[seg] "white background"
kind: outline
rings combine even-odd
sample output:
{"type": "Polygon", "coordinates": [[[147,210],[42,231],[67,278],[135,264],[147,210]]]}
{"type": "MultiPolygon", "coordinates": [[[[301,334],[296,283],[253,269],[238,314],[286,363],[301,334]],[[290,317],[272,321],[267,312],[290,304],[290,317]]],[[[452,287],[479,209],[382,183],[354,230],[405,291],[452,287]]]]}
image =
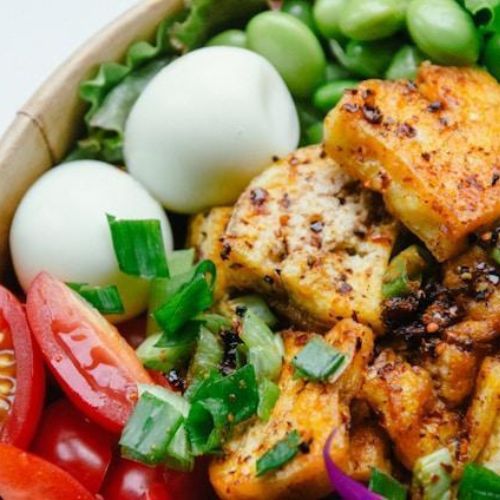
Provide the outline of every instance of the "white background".
{"type": "Polygon", "coordinates": [[[16,112],[58,65],[93,34],[139,0],[0,0],[0,136],[14,118],[16,112]]]}

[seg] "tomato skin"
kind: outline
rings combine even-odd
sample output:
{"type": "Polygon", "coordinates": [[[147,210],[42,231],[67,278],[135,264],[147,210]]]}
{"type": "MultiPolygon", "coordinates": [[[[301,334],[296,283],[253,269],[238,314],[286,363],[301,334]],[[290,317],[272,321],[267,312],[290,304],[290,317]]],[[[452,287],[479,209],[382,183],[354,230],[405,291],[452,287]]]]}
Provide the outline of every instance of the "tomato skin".
{"type": "Polygon", "coordinates": [[[38,457],[10,445],[0,444],[0,457],[2,457],[2,464],[0,468],[0,496],[6,500],[85,500],[95,500],[94,496],[69,474],[52,464],[38,457]]]}
{"type": "Polygon", "coordinates": [[[12,338],[16,364],[16,389],[12,407],[6,419],[0,429],[0,442],[14,445],[20,448],[27,448],[36,430],[43,406],[45,393],[45,370],[42,357],[38,347],[31,334],[23,307],[16,297],[4,287],[0,286],[0,315],[7,327],[12,338]]]}
{"type": "Polygon", "coordinates": [[[104,478],[112,459],[113,447],[115,443],[114,437],[86,418],[73,407],[68,401],[63,399],[51,404],[45,411],[36,437],[31,448],[34,453],[69,473],[92,493],[97,493],[101,488],[104,478]]]}
{"type": "Polygon", "coordinates": [[[27,314],[29,323],[46,361],[62,389],[75,406],[96,423],[113,432],[121,432],[137,401],[138,395],[137,383],[151,383],[151,379],[143,367],[133,350],[120,335],[114,326],[109,323],[94,309],[63,283],[46,273],[40,273],[32,283],[28,291],[27,302],[27,314]]]}

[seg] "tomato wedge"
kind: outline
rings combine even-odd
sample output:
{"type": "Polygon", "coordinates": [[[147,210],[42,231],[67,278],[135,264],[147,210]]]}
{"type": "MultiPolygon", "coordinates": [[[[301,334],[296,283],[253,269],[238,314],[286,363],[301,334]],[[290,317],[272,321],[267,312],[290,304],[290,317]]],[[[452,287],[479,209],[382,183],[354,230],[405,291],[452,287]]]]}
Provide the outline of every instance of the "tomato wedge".
{"type": "Polygon", "coordinates": [[[33,500],[37,499],[50,500],[95,500],[94,496],[90,493],[75,479],[64,471],[42,459],[10,445],[0,444],[0,456],[2,460],[0,471],[0,498],[7,500],[33,500]]]}
{"type": "Polygon", "coordinates": [[[45,387],[45,374],[42,357],[37,346],[32,337],[25,315],[23,307],[12,293],[0,285],[0,442],[14,445],[21,448],[27,448],[36,430],[44,399],[45,387]]]}
{"type": "Polygon", "coordinates": [[[41,273],[33,281],[28,292],[27,303],[27,315],[32,331],[51,370],[69,399],[89,418],[112,432],[121,432],[138,398],[137,383],[152,383],[151,379],[133,350],[114,327],[102,317],[100,313],[89,305],[63,283],[46,273],[41,273]]]}

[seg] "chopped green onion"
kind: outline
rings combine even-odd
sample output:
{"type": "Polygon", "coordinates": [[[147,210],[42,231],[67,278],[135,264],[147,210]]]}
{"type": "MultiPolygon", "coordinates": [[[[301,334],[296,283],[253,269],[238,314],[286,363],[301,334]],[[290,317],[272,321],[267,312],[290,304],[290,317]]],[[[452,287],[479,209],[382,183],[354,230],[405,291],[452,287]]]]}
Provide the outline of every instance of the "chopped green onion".
{"type": "Polygon", "coordinates": [[[298,376],[304,378],[315,381],[328,381],[333,382],[341,375],[348,365],[348,360],[346,355],[340,352],[329,344],[319,335],[315,335],[297,355],[293,358],[292,363],[298,376]]]}
{"type": "Polygon", "coordinates": [[[158,385],[148,384],[143,384],[138,384],[139,396],[141,396],[148,393],[161,400],[173,406],[176,410],[180,412],[183,417],[187,417],[190,407],[190,403],[184,398],[182,396],[171,390],[158,385]]]}
{"type": "Polygon", "coordinates": [[[500,248],[498,247],[494,247],[490,254],[490,255],[492,259],[496,262],[496,264],[500,265],[500,248]]]}
{"type": "Polygon", "coordinates": [[[217,337],[209,330],[207,328],[201,327],[198,341],[195,352],[190,364],[188,374],[188,380],[192,380],[206,377],[212,372],[218,370],[223,357],[223,349],[217,337]]]}
{"type": "Polygon", "coordinates": [[[158,333],[146,338],[139,346],[136,350],[137,355],[145,367],[154,370],[161,371],[166,373],[173,369],[178,369],[186,366],[194,350],[194,343],[182,343],[169,347],[155,347],[161,337],[162,333],[158,333]]]}
{"type": "Polygon", "coordinates": [[[166,457],[169,444],[183,420],[182,414],[169,403],[158,398],[149,392],[145,392],[141,397],[126,425],[121,437],[120,442],[123,456],[150,465],[156,465],[162,463],[166,457]]]}
{"type": "Polygon", "coordinates": [[[412,245],[401,252],[395,257],[391,261],[384,275],[382,287],[382,293],[384,298],[388,298],[407,295],[421,286],[423,273],[428,267],[428,261],[424,257],[425,251],[416,245],[412,245]]]}
{"type": "Polygon", "coordinates": [[[165,249],[159,220],[119,220],[107,214],[108,223],[111,233],[114,248],[120,270],[127,274],[146,278],[165,277],[169,276],[165,249]]]}
{"type": "Polygon", "coordinates": [[[171,277],[184,274],[190,271],[194,265],[195,253],[194,247],[189,249],[177,250],[173,252],[167,256],[168,266],[169,271],[171,277]]]}
{"type": "Polygon", "coordinates": [[[279,386],[270,380],[264,379],[259,385],[259,402],[257,412],[258,417],[262,420],[265,421],[269,420],[275,405],[278,399],[280,394],[280,390],[279,386]]]}
{"type": "Polygon", "coordinates": [[[414,466],[413,473],[413,488],[420,492],[422,500],[440,500],[448,497],[451,483],[452,458],[448,448],[442,448],[417,460],[414,466]]]}
{"type": "Polygon", "coordinates": [[[197,315],[210,307],[213,303],[213,289],[216,277],[216,269],[215,264],[211,261],[206,260],[199,263],[191,280],[183,285],[169,298],[167,302],[153,313],[154,318],[158,324],[163,329],[164,334],[158,346],[166,346],[179,339],[174,338],[176,333],[192,319],[197,315]],[[209,281],[206,275],[211,276],[209,281]]]}
{"type": "Polygon", "coordinates": [[[485,467],[474,463],[466,464],[462,478],[459,484],[458,497],[459,500],[487,500],[500,499],[500,475],[485,467]]]}
{"type": "Polygon", "coordinates": [[[76,292],[94,307],[103,314],[120,314],[124,313],[124,307],[117,287],[113,285],[104,287],[93,286],[83,283],[67,283],[67,286],[76,292]]]}
{"type": "Polygon", "coordinates": [[[278,469],[282,467],[296,456],[299,450],[300,440],[300,435],[295,429],[294,431],[289,432],[285,438],[279,441],[261,457],[256,461],[256,475],[261,476],[272,470],[278,469]]]}
{"type": "Polygon", "coordinates": [[[281,337],[273,333],[263,320],[250,310],[247,310],[244,317],[242,331],[240,336],[248,350],[247,356],[249,363],[254,365],[258,380],[268,379],[275,380],[279,377],[282,368],[283,356],[282,344],[280,343],[281,337]]]}
{"type": "Polygon", "coordinates": [[[232,326],[232,322],[227,318],[218,314],[203,313],[197,316],[196,320],[200,321],[210,331],[215,334],[219,334],[222,330],[226,329],[230,329],[232,326]]]}
{"type": "Polygon", "coordinates": [[[267,326],[271,328],[275,326],[277,322],[277,319],[263,298],[258,295],[253,294],[239,297],[229,301],[228,304],[232,312],[238,316],[244,317],[244,316],[247,311],[251,311],[256,316],[264,322],[267,326]]]}
{"type": "Polygon", "coordinates": [[[387,500],[406,500],[407,496],[407,488],[398,481],[389,475],[373,467],[369,483],[369,489],[374,492],[379,494],[387,500]]]}

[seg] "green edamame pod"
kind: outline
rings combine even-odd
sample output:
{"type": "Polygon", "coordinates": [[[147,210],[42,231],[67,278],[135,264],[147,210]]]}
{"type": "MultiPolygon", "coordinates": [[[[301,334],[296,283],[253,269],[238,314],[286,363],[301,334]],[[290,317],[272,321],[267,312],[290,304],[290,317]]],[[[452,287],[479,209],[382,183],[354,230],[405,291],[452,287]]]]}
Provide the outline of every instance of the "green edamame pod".
{"type": "Polygon", "coordinates": [[[316,108],[324,112],[327,112],[335,106],[339,102],[343,95],[345,90],[351,88],[355,88],[359,81],[351,80],[340,80],[338,81],[330,82],[323,85],[316,90],[313,96],[313,103],[316,108]]]}
{"type": "Polygon", "coordinates": [[[419,49],[430,57],[433,62],[445,65],[472,65],[478,60],[480,49],[480,36],[470,15],[454,0],[411,0],[407,13],[407,26],[413,40],[419,49]]]}
{"type": "Polygon", "coordinates": [[[339,39],[343,38],[339,23],[340,23],[340,17],[343,10],[348,2],[348,0],[316,0],[313,10],[314,19],[321,34],[327,38],[332,38],[339,39]]]}
{"type": "Polygon", "coordinates": [[[220,33],[209,40],[206,44],[206,46],[229,46],[243,48],[247,48],[247,37],[245,32],[241,30],[235,29],[231,29],[220,33]]]}
{"type": "Polygon", "coordinates": [[[284,80],[292,93],[297,97],[308,97],[323,78],[326,65],[326,59],[319,41],[311,30],[303,23],[289,14],[278,11],[268,11],[257,15],[248,23],[247,32],[248,48],[261,55],[273,64],[284,80]]]}
{"type": "Polygon", "coordinates": [[[305,145],[320,144],[323,140],[324,133],[323,122],[319,121],[307,128],[305,132],[305,145]]]}
{"type": "Polygon", "coordinates": [[[301,21],[307,26],[314,32],[316,33],[317,29],[314,19],[312,6],[310,2],[303,0],[285,0],[281,8],[281,11],[289,14],[295,17],[301,21]]]}
{"type": "Polygon", "coordinates": [[[425,59],[425,55],[419,51],[419,49],[410,45],[405,45],[397,52],[385,74],[385,78],[389,80],[394,80],[405,79],[412,80],[416,78],[418,67],[425,59]]]}
{"type": "Polygon", "coordinates": [[[340,63],[350,71],[355,74],[365,78],[375,78],[383,76],[400,45],[399,40],[392,38],[370,42],[349,41],[345,49],[335,40],[330,40],[330,45],[334,54],[340,63]]]}
{"type": "Polygon", "coordinates": [[[348,79],[352,76],[350,72],[345,68],[339,64],[331,62],[329,62],[326,67],[325,73],[324,82],[328,82],[346,79],[348,79]]]}
{"type": "Polygon", "coordinates": [[[494,34],[488,41],[485,48],[484,57],[484,61],[486,66],[490,73],[500,80],[500,34],[494,34]]]}
{"type": "Polygon", "coordinates": [[[340,28],[342,33],[349,38],[360,41],[367,41],[376,40],[388,37],[398,32],[404,27],[406,14],[407,0],[350,0],[346,5],[340,17],[340,28]]]}

